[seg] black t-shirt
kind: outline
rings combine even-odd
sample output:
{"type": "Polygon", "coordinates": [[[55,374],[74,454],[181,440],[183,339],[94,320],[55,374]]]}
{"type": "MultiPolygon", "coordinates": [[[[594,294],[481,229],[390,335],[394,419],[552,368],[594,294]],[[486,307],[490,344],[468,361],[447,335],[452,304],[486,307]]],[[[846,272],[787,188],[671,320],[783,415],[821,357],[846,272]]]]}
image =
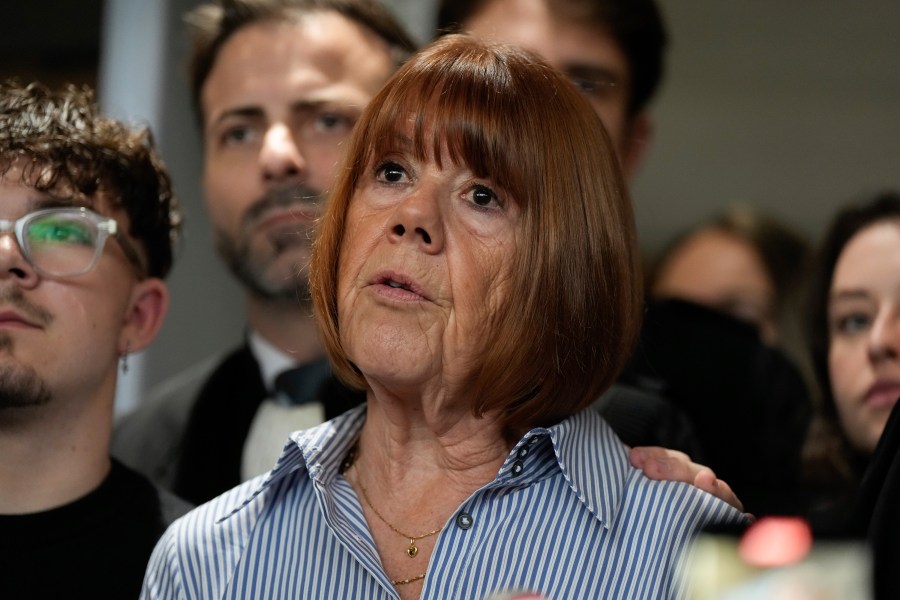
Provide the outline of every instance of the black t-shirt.
{"type": "Polygon", "coordinates": [[[147,479],[114,460],[110,473],[99,487],[87,495],[67,505],[44,512],[21,515],[0,515],[0,599],[82,598],[101,599],[126,599],[138,597],[151,551],[168,524],[163,516],[159,492],[147,479]]]}

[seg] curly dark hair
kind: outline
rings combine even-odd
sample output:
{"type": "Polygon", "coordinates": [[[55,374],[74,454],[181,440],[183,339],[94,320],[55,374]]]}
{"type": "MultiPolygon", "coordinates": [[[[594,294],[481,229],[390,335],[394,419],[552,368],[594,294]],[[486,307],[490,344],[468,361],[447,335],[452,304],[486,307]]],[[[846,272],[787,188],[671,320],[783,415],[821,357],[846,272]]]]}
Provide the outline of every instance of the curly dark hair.
{"type": "Polygon", "coordinates": [[[15,165],[22,166],[22,180],[29,186],[43,192],[65,192],[75,195],[79,201],[91,206],[101,197],[114,209],[123,209],[129,218],[129,234],[142,245],[147,258],[147,275],[164,278],[173,264],[173,248],[179,237],[182,219],[177,201],[172,191],[170,178],[157,152],[149,129],[133,130],[120,122],[100,115],[92,89],[70,85],[56,92],[38,83],[23,85],[13,79],[0,83],[0,175],[6,174],[15,165]]]}

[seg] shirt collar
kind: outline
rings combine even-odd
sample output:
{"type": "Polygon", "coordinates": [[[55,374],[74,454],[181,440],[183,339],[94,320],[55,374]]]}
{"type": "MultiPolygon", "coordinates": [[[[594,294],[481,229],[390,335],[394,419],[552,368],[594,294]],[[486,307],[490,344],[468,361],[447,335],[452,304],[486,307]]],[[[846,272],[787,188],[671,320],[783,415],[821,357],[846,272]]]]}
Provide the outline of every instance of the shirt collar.
{"type": "MultiPolygon", "coordinates": [[[[630,466],[628,461],[626,448],[598,413],[593,408],[588,408],[550,427],[532,429],[515,445],[500,470],[496,480],[488,486],[520,486],[529,482],[529,477],[517,479],[510,474],[523,446],[540,446],[539,442],[550,439],[556,464],[574,494],[605,527],[609,527],[618,509],[630,466]]],[[[311,479],[326,487],[339,473],[341,464],[355,443],[365,420],[365,404],[319,426],[292,434],[275,466],[246,499],[223,519],[239,511],[261,493],[281,479],[299,471],[306,471],[311,479]]]]}
{"type": "Polygon", "coordinates": [[[629,471],[633,469],[628,461],[627,449],[610,427],[594,409],[590,407],[550,428],[550,433],[558,464],[568,484],[576,495],[604,526],[608,528],[614,519],[620,505],[629,471]]]}
{"type": "Polygon", "coordinates": [[[257,484],[250,487],[250,493],[231,510],[217,521],[222,521],[239,512],[269,488],[289,475],[306,471],[311,479],[327,484],[338,475],[341,463],[354,445],[365,420],[365,405],[360,405],[333,419],[313,428],[293,432],[271,471],[257,478],[257,484]]]}

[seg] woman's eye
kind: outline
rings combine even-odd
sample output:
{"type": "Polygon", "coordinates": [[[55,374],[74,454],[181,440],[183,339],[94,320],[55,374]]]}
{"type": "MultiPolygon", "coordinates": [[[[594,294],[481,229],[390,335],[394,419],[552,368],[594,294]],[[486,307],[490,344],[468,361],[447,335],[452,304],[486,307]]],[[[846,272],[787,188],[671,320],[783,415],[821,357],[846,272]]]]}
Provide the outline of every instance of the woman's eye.
{"type": "Polygon", "coordinates": [[[379,181],[383,181],[389,183],[398,183],[402,181],[406,175],[405,169],[398,164],[393,162],[385,162],[376,169],[376,177],[379,181]]]}
{"type": "Polygon", "coordinates": [[[852,313],[837,317],[834,321],[834,329],[837,333],[846,334],[852,334],[860,332],[866,329],[869,325],[871,321],[868,316],[862,313],[852,313]]]}
{"type": "Polygon", "coordinates": [[[482,207],[487,207],[498,204],[498,196],[493,190],[486,186],[482,185],[474,185],[470,193],[472,201],[475,205],[482,207]]]}

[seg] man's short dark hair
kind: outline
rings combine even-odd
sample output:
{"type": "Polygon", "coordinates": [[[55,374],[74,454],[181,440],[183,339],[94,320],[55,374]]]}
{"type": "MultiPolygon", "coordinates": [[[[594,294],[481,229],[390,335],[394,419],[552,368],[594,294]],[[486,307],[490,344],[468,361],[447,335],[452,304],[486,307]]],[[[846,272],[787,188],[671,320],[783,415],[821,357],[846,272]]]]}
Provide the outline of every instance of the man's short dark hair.
{"type": "MultiPolygon", "coordinates": [[[[663,56],[667,40],[667,36],[661,14],[655,0],[544,0],[551,11],[567,21],[589,24],[609,33],[621,49],[629,64],[632,87],[628,103],[629,115],[634,116],[647,106],[662,80],[664,68],[663,56]]],[[[441,0],[438,12],[438,32],[443,33],[459,31],[464,23],[489,2],[494,0],[441,0]]]]}
{"type": "Polygon", "coordinates": [[[129,218],[129,235],[142,244],[147,256],[147,275],[164,278],[173,263],[173,246],[180,230],[181,216],[177,202],[172,192],[170,178],[157,152],[149,129],[134,130],[116,120],[100,115],[91,90],[70,85],[58,91],[52,91],[38,83],[24,85],[12,80],[0,83],[0,176],[16,165],[24,165],[22,171],[23,183],[40,191],[51,193],[65,191],[92,206],[100,197],[113,209],[123,209],[129,218]]]}
{"type": "Polygon", "coordinates": [[[371,31],[387,43],[398,67],[416,49],[416,45],[405,30],[378,0],[222,0],[216,2],[200,5],[187,14],[186,19],[192,31],[192,47],[188,68],[192,100],[197,117],[202,122],[201,94],[203,86],[210,73],[224,43],[238,30],[249,25],[262,22],[292,22],[299,16],[313,12],[333,11],[371,31]]]}

